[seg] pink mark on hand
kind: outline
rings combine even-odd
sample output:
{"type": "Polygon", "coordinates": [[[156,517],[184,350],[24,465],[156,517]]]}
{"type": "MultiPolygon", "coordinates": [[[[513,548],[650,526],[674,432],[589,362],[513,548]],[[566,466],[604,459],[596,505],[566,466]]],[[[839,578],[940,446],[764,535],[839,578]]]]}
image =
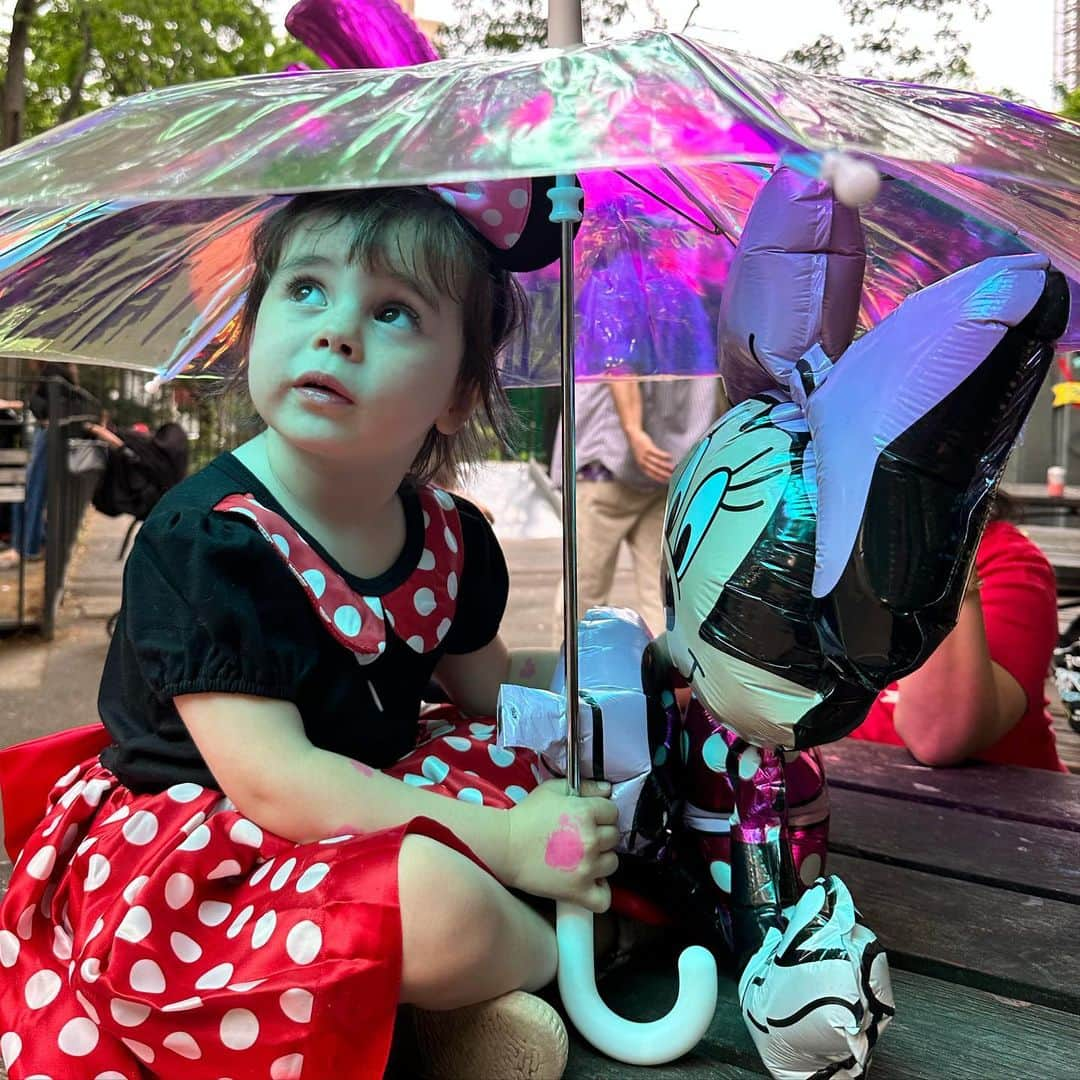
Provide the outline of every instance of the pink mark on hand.
{"type": "Polygon", "coordinates": [[[531,678],[536,672],[536,665],[533,658],[529,656],[520,668],[520,677],[525,678],[531,678]]]}
{"type": "Polygon", "coordinates": [[[375,772],[371,767],[364,763],[359,761],[350,759],[350,762],[356,770],[366,777],[372,777],[375,772]]]}
{"type": "Polygon", "coordinates": [[[560,818],[559,828],[554,831],[549,838],[545,851],[545,863],[555,869],[566,871],[575,871],[584,858],[585,851],[577,823],[564,814],[560,818]]]}

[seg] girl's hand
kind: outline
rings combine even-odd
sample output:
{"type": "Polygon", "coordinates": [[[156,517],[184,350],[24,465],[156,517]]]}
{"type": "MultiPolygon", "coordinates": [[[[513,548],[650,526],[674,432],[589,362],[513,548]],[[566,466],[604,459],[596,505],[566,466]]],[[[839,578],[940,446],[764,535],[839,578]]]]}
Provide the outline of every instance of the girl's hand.
{"type": "Polygon", "coordinates": [[[535,895],[572,902],[596,913],[607,911],[611,901],[610,887],[605,879],[617,868],[618,859],[613,850],[618,842],[617,809],[610,799],[610,784],[584,780],[581,796],[567,795],[565,780],[552,780],[540,785],[519,804],[507,812],[508,874],[504,884],[535,895]]]}

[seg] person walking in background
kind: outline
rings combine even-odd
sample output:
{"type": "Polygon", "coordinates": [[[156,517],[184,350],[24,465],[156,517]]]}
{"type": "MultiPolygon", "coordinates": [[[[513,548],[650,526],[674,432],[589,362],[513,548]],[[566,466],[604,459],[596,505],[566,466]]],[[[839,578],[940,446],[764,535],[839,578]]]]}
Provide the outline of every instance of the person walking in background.
{"type": "Polygon", "coordinates": [[[0,569],[11,569],[17,567],[22,559],[33,561],[43,557],[44,521],[48,482],[47,471],[48,399],[48,380],[54,376],[62,379],[62,412],[68,411],[79,380],[76,366],[71,363],[38,362],[37,369],[38,381],[27,404],[36,421],[26,470],[24,502],[14,504],[12,511],[12,537],[11,548],[0,553],[0,569]]]}
{"type": "MultiPolygon", "coordinates": [[[[728,405],[719,379],[687,379],[656,381],[615,380],[576,386],[578,589],[580,612],[608,603],[621,543],[628,543],[633,561],[637,609],[654,635],[663,631],[665,622],[660,584],[661,542],[668,482],[677,464],[728,405]]],[[[562,587],[560,583],[555,602],[554,640],[561,642],[563,634],[562,587]]],[[[561,482],[561,425],[555,441],[551,473],[557,487],[561,482]]]]}

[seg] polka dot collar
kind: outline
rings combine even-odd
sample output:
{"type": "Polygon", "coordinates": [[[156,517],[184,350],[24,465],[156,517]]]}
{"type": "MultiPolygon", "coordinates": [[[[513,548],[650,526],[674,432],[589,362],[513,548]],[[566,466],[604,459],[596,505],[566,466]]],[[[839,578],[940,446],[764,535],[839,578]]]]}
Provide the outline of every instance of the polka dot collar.
{"type": "Polygon", "coordinates": [[[449,493],[428,484],[417,488],[424,524],[424,547],[414,570],[402,584],[381,597],[360,595],[318,555],[309,542],[281,515],[265,507],[251,493],[228,495],[215,505],[214,511],[246,517],[273,548],[295,577],[332,636],[353,653],[361,664],[375,660],[386,650],[386,623],[415,653],[429,653],[441,643],[453,621],[463,561],[461,521],[455,504],[449,493]]]}

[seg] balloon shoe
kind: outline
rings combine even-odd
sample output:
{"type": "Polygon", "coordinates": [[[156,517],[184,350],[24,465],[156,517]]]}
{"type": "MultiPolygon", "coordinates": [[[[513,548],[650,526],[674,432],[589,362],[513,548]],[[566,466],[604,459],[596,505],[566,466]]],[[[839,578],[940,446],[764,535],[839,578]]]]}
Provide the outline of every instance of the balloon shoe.
{"type": "Polygon", "coordinates": [[[430,1080],[560,1080],[565,1069],[568,1053],[568,1036],[564,1023],[553,1007],[541,998],[523,991],[514,991],[486,1002],[447,1011],[411,1010],[420,1075],[430,1080]]]}

